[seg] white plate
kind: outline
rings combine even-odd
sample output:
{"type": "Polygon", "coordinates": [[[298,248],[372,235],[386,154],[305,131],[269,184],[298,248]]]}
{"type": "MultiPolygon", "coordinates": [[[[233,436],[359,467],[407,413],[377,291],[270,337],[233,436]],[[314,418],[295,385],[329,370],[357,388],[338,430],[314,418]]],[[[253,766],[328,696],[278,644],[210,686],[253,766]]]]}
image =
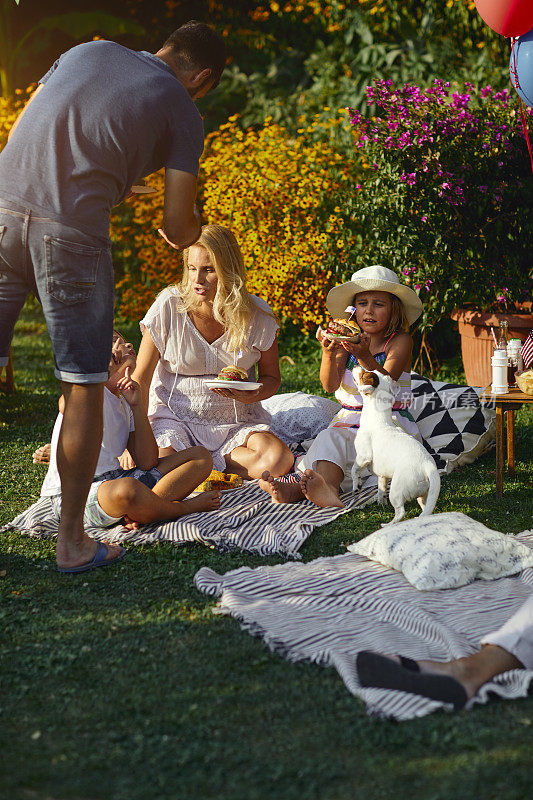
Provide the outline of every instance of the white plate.
{"type": "Polygon", "coordinates": [[[144,185],[132,185],[130,191],[131,193],[138,194],[147,194],[154,193],[158,190],[152,187],[144,185]]]}
{"type": "Polygon", "coordinates": [[[248,391],[260,388],[264,384],[255,382],[245,381],[247,382],[215,379],[205,380],[205,385],[209,388],[224,388],[248,391]]]}

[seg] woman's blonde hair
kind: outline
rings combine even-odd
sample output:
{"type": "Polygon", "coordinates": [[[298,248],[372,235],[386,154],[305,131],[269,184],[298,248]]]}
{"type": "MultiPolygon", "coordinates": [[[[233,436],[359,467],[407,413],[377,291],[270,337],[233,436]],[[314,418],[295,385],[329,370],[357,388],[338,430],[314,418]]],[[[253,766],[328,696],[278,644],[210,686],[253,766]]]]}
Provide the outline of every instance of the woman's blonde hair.
{"type": "Polygon", "coordinates": [[[180,281],[176,286],[182,299],[186,311],[199,303],[189,281],[189,252],[192,247],[203,247],[209,255],[218,279],[216,295],[213,304],[214,318],[223,325],[227,335],[227,349],[234,352],[242,348],[247,338],[249,322],[253,313],[261,310],[254,302],[245,285],[245,269],[243,257],[237,241],[231,230],[219,224],[209,224],[202,227],[199,239],[192,245],[184,250],[184,270],[180,281]]]}

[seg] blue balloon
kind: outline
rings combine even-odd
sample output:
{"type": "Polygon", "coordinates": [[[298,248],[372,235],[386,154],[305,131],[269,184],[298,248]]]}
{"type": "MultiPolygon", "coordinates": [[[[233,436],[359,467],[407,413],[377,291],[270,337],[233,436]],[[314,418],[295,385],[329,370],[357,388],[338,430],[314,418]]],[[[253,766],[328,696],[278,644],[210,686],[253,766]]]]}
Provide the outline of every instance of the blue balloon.
{"type": "Polygon", "coordinates": [[[514,46],[510,59],[510,71],[511,83],[524,103],[533,108],[533,28],[530,32],[519,37],[514,46]]]}

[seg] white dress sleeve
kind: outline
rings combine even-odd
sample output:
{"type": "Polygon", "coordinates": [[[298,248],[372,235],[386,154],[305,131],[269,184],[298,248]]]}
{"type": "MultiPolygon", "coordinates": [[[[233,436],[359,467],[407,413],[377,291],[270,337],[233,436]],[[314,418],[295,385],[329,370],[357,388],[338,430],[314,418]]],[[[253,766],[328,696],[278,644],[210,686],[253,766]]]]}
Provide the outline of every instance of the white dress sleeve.
{"type": "Polygon", "coordinates": [[[269,306],[262,298],[252,295],[251,298],[253,303],[257,308],[253,316],[251,323],[250,345],[254,348],[262,352],[269,350],[275,340],[279,325],[269,306]]]}
{"type": "Polygon", "coordinates": [[[186,316],[180,309],[180,299],[176,289],[167,288],[160,293],[139,324],[142,332],[149,331],[151,337],[160,354],[160,358],[163,365],[170,372],[179,372],[179,352],[181,348],[183,333],[183,328],[186,316]]]}

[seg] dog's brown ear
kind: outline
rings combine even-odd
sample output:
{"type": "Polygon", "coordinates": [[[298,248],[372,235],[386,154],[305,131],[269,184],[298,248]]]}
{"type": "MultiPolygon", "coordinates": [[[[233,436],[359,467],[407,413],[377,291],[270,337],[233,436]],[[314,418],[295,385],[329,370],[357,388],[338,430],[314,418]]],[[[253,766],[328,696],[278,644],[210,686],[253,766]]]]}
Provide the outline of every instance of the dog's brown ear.
{"type": "Polygon", "coordinates": [[[363,372],[361,376],[361,381],[360,379],[361,384],[371,385],[375,388],[377,388],[379,384],[379,378],[375,373],[371,372],[363,372]]]}

